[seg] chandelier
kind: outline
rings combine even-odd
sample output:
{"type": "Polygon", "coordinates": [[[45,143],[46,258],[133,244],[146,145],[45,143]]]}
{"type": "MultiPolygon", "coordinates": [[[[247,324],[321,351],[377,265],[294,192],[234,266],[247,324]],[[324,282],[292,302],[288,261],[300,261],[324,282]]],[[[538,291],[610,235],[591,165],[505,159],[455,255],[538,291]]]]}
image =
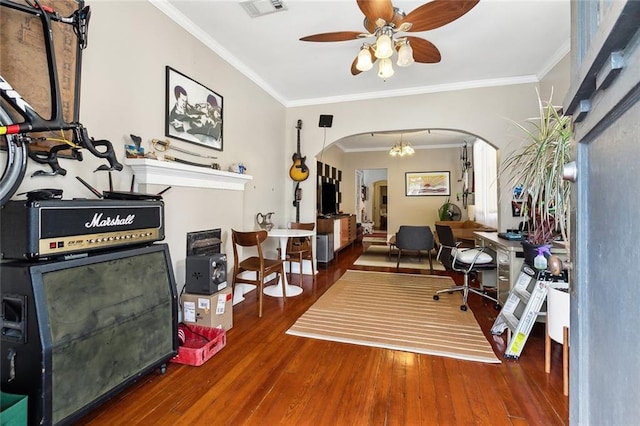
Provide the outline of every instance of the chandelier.
{"type": "Polygon", "coordinates": [[[396,156],[403,157],[406,155],[410,156],[414,154],[415,150],[409,142],[403,142],[403,136],[401,133],[400,141],[393,145],[388,154],[394,157],[396,156]]]}
{"type": "Polygon", "coordinates": [[[389,25],[385,25],[376,29],[375,34],[376,40],[374,44],[364,43],[357,57],[356,69],[360,71],[367,71],[371,69],[375,60],[379,60],[378,67],[378,76],[384,80],[394,75],[394,71],[391,58],[396,49],[398,52],[396,64],[401,67],[406,67],[414,63],[413,50],[407,38],[403,37],[396,39],[394,36],[393,27],[389,25]]]}

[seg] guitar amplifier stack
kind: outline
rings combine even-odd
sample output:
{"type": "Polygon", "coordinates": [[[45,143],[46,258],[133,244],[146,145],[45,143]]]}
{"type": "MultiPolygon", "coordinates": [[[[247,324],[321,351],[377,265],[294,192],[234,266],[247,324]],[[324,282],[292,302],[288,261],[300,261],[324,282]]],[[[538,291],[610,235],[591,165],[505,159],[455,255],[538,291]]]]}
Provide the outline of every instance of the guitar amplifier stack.
{"type": "Polygon", "coordinates": [[[3,392],[28,396],[28,424],[68,424],[78,420],[89,411],[155,368],[164,369],[167,362],[177,354],[177,293],[168,245],[151,243],[164,239],[163,201],[159,200],[73,200],[47,199],[42,200],[11,201],[0,208],[0,248],[2,252],[2,272],[0,276],[0,379],[3,392]]]}

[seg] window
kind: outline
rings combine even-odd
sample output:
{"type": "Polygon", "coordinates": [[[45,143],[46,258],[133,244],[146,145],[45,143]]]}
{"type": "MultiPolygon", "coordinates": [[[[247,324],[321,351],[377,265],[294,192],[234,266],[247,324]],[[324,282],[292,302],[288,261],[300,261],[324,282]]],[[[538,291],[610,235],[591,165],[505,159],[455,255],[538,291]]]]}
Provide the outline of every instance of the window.
{"type": "Polygon", "coordinates": [[[496,149],[484,141],[477,138],[473,144],[473,164],[475,183],[475,220],[485,225],[498,228],[498,202],[497,179],[497,154],[496,149]]]}

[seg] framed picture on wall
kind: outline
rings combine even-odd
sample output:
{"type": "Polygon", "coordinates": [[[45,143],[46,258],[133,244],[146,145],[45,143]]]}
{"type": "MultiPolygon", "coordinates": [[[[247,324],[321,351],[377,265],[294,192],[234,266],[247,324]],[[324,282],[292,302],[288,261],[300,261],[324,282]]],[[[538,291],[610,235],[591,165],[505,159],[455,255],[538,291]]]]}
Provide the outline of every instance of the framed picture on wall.
{"type": "Polygon", "coordinates": [[[165,135],[171,137],[221,151],[223,150],[223,97],[217,93],[167,65],[166,70],[166,98],[165,121],[165,135]]]}
{"type": "Polygon", "coordinates": [[[405,196],[450,196],[450,172],[446,171],[438,171],[436,172],[405,172],[405,196]]]}
{"type": "Polygon", "coordinates": [[[514,217],[518,217],[522,215],[522,209],[523,203],[519,201],[515,201],[515,200],[511,202],[512,212],[512,216],[514,217]]]}

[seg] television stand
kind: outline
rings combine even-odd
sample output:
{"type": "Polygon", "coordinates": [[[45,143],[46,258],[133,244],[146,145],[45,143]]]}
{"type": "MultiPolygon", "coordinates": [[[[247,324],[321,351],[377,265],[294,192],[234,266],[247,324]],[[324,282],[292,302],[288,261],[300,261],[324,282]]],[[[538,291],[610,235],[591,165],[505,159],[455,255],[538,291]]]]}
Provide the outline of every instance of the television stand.
{"type": "Polygon", "coordinates": [[[337,252],[346,247],[355,241],[357,236],[357,228],[355,215],[349,214],[338,214],[340,215],[335,215],[330,218],[317,218],[317,234],[333,234],[333,251],[337,252]]]}

